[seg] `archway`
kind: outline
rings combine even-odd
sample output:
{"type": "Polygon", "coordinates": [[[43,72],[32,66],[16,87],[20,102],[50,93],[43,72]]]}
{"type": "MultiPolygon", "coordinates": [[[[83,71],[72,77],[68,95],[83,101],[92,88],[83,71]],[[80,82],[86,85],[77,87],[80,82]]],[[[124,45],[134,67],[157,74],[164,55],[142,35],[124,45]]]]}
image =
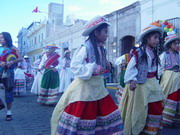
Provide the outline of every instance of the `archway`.
{"type": "Polygon", "coordinates": [[[122,44],[121,51],[121,55],[123,55],[130,52],[131,48],[135,45],[135,37],[131,36],[126,36],[122,38],[122,40],[121,44],[122,42],[121,46],[122,44]]]}

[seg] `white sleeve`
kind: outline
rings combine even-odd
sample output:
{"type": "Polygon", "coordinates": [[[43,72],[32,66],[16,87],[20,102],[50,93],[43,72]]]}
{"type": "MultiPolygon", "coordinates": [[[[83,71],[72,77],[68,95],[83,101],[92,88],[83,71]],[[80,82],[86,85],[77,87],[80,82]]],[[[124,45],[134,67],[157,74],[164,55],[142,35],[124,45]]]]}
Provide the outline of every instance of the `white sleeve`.
{"type": "Polygon", "coordinates": [[[86,80],[90,79],[91,75],[92,77],[93,70],[96,64],[95,62],[93,63],[88,63],[84,60],[87,58],[87,53],[86,48],[87,47],[83,46],[81,47],[75,51],[75,52],[73,56],[70,67],[75,76],[81,79],[86,80]]]}
{"type": "Polygon", "coordinates": [[[59,63],[58,64],[55,68],[59,71],[60,71],[61,67],[60,58],[58,58],[59,63]]]}
{"type": "Polygon", "coordinates": [[[160,65],[158,67],[158,77],[160,77],[163,73],[165,69],[164,66],[165,68],[165,52],[164,52],[159,56],[160,60],[160,65]]]}
{"type": "Polygon", "coordinates": [[[123,55],[119,57],[115,60],[115,65],[117,65],[117,66],[123,63],[124,60],[125,62],[125,55],[123,55]]]}
{"type": "Polygon", "coordinates": [[[130,83],[130,81],[133,81],[131,80],[137,81],[137,78],[136,77],[138,73],[138,71],[136,67],[136,60],[135,56],[133,56],[128,64],[125,74],[124,78],[124,82],[126,83],[130,83]]]}

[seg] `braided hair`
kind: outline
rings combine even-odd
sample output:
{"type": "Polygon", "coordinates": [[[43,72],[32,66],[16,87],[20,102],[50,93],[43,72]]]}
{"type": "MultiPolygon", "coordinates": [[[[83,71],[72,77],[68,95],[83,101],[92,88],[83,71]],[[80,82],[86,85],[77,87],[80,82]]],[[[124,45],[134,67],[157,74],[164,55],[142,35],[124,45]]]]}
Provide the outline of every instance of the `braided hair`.
{"type": "MultiPolygon", "coordinates": [[[[99,66],[100,62],[100,58],[98,50],[97,45],[99,42],[97,38],[94,33],[95,30],[98,30],[96,31],[101,32],[101,30],[108,27],[108,25],[107,24],[103,24],[101,25],[93,31],[89,34],[89,37],[86,41],[90,40],[91,44],[92,43],[95,55],[96,60],[96,64],[98,64],[99,66]]],[[[100,47],[102,55],[105,55],[105,53],[103,50],[102,52],[103,48],[101,45],[100,47]]]]}

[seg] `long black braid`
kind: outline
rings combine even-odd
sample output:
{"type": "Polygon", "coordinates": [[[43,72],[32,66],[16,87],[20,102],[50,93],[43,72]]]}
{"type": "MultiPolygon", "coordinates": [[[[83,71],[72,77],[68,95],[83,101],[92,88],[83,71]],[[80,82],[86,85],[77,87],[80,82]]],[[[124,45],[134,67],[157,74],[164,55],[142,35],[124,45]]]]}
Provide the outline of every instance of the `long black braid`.
{"type": "MultiPolygon", "coordinates": [[[[89,34],[89,38],[85,41],[90,40],[93,46],[96,59],[96,64],[100,65],[100,58],[98,50],[97,45],[99,42],[97,38],[94,33],[95,30],[99,31],[97,32],[102,32],[100,31],[104,28],[107,28],[109,26],[107,24],[103,24],[101,25],[93,31],[89,34]]],[[[101,50],[102,55],[106,55],[104,53],[106,52],[102,51],[103,49],[102,45],[100,48],[101,50]]]]}
{"type": "MultiPolygon", "coordinates": [[[[144,59],[147,63],[147,56],[146,49],[146,45],[148,41],[148,38],[157,33],[161,34],[160,33],[155,31],[150,33],[147,34],[147,36],[146,34],[142,40],[142,42],[139,48],[140,48],[142,52],[142,56],[141,57],[143,61],[144,59]]],[[[158,46],[154,48],[153,47],[153,51],[155,58],[154,60],[153,58],[153,64],[155,61],[157,65],[160,64],[160,59],[158,53],[158,46]]]]}

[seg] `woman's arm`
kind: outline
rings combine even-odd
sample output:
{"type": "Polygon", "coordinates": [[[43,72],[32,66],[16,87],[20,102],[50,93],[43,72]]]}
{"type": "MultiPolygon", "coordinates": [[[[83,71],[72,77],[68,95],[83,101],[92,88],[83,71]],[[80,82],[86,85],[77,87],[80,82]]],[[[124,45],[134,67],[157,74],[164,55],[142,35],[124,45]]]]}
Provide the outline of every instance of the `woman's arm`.
{"type": "Polygon", "coordinates": [[[91,75],[92,76],[94,68],[95,68],[96,64],[95,62],[91,63],[87,63],[86,61],[87,55],[86,47],[85,46],[81,46],[80,48],[76,50],[73,56],[70,67],[75,76],[81,79],[86,80],[90,79],[91,75]]]}

